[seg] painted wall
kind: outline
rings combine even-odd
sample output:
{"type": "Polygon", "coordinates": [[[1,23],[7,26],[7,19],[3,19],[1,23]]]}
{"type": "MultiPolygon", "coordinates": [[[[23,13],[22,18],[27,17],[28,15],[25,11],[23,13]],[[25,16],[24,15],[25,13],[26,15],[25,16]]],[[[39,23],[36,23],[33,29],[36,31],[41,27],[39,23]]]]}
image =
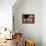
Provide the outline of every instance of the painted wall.
{"type": "MultiPolygon", "coordinates": [[[[25,36],[28,38],[28,36],[29,36],[29,39],[32,39],[36,41],[37,45],[39,44],[39,41],[40,41],[40,35],[39,35],[41,31],[41,37],[43,38],[41,40],[42,41],[42,46],[46,46],[46,36],[45,35],[46,35],[46,0],[41,0],[41,15],[40,15],[40,12],[39,11],[40,11],[40,0],[30,0],[28,1],[28,0],[27,1],[26,0],[24,2],[21,2],[21,5],[18,6],[18,5],[17,6],[15,2],[16,2],[16,0],[0,0],[0,28],[2,25],[3,27],[7,27],[11,29],[12,28],[12,7],[14,5],[14,2],[16,6],[13,9],[15,15],[15,26],[16,26],[16,28],[18,31],[23,32],[25,38],[25,36]],[[31,14],[31,13],[35,13],[35,24],[22,24],[22,15],[24,13],[26,14],[27,13],[31,14]],[[27,33],[28,35],[25,34],[27,33]],[[42,29],[40,30],[40,28],[42,29]],[[42,20],[40,21],[40,20],[42,20]],[[40,23],[42,23],[40,24],[40,23]],[[40,26],[42,26],[40,27],[40,26]],[[40,16],[41,16],[41,17],[40,16]],[[42,28],[41,28],[42,27],[42,28]],[[38,35],[37,34],[38,34],[38,35]],[[30,35],[30,36],[29,35],[30,35]]],[[[18,1],[19,2],[19,1],[18,1]]],[[[19,4],[19,3],[18,4],[19,4]]]]}
{"type": "Polygon", "coordinates": [[[42,0],[41,3],[41,37],[42,39],[41,38],[42,42],[42,46],[46,46],[46,0],[42,0]]]}
{"type": "MultiPolygon", "coordinates": [[[[20,5],[17,6],[18,7],[13,7],[14,18],[15,22],[14,21],[15,27],[18,31],[18,32],[22,32],[25,39],[26,38],[31,39],[35,41],[36,45],[37,46],[41,46],[41,15],[40,17],[41,13],[41,1],[39,0],[23,0],[20,5]],[[25,14],[35,14],[35,23],[33,24],[23,24],[22,21],[22,15],[25,14]]],[[[15,6],[17,5],[13,5],[15,6]]]]}

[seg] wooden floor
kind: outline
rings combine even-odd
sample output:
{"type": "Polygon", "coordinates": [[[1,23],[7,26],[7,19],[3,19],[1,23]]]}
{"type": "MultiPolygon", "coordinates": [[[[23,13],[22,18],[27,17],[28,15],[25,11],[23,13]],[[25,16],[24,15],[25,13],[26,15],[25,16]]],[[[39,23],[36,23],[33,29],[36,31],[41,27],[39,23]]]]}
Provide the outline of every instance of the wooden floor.
{"type": "Polygon", "coordinates": [[[0,46],[16,46],[15,43],[15,39],[11,40],[6,40],[6,42],[2,43],[0,46]]]}

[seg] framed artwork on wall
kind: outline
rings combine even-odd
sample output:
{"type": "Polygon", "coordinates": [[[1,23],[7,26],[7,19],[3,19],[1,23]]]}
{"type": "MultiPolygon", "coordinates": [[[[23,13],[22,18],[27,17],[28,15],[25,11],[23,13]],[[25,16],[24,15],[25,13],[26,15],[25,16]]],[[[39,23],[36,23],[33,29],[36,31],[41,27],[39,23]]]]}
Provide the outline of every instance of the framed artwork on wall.
{"type": "Polygon", "coordinates": [[[34,24],[35,20],[35,14],[23,14],[22,17],[22,23],[25,23],[34,24]]]}

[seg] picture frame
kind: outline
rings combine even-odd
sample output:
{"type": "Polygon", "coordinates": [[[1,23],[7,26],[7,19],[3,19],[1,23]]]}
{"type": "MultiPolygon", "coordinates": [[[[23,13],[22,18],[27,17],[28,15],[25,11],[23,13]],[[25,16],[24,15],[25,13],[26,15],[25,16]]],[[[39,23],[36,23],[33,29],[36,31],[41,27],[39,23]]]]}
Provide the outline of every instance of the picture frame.
{"type": "Polygon", "coordinates": [[[35,20],[35,14],[23,14],[22,17],[22,23],[34,24],[35,20]]]}

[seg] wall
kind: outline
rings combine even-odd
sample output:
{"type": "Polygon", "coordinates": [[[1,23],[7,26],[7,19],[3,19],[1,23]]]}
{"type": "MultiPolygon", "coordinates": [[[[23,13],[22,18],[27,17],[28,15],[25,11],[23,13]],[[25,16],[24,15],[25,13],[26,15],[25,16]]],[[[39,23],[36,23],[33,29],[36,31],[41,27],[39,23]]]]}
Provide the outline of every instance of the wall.
{"type": "Polygon", "coordinates": [[[41,3],[41,37],[42,39],[41,38],[42,42],[42,46],[46,46],[46,0],[42,0],[41,3]]]}
{"type": "MultiPolygon", "coordinates": [[[[41,10],[41,3],[40,5],[41,1],[39,0],[24,0],[20,3],[21,4],[16,7],[18,8],[13,7],[14,18],[15,22],[14,21],[15,25],[15,28],[19,31],[17,32],[22,32],[25,39],[26,38],[31,39],[35,41],[36,45],[37,46],[41,46],[41,33],[40,35],[41,31],[41,15],[40,17],[41,13],[40,14],[41,10]],[[23,24],[22,21],[22,15],[25,14],[35,14],[35,23],[33,24],[23,24]]],[[[14,6],[16,6],[15,4],[14,6]]]]}
{"type": "MultiPolygon", "coordinates": [[[[40,40],[40,36],[39,36],[38,32],[40,33],[41,32],[42,39],[41,40],[42,40],[42,46],[46,46],[46,36],[45,35],[46,35],[46,0],[41,0],[42,1],[41,4],[43,5],[41,6],[42,9],[41,9],[42,12],[41,12],[41,15],[39,15],[40,13],[39,11],[40,11],[40,8],[39,8],[40,7],[40,0],[30,0],[29,1],[28,0],[26,1],[26,0],[24,2],[22,2],[22,4],[16,7],[16,6],[13,8],[15,11],[14,12],[15,13],[15,19],[16,21],[15,21],[15,26],[16,26],[16,28],[18,31],[23,32],[25,38],[25,36],[27,36],[26,33],[28,33],[28,36],[32,39],[34,39],[37,42],[37,44],[40,44],[38,43],[38,40],[40,40]],[[30,14],[30,13],[35,13],[35,18],[37,18],[35,19],[35,24],[22,24],[22,15],[23,13],[29,13],[30,14]],[[40,25],[41,25],[42,28],[41,28],[41,30],[40,30],[40,25]],[[39,20],[41,20],[41,22],[39,20]],[[30,2],[30,1],[32,1],[30,2]],[[29,35],[31,35],[29,36],[29,35]],[[16,9],[15,9],[16,8],[16,9]],[[40,17],[41,16],[41,17],[40,17]],[[40,23],[39,22],[40,22],[40,23]],[[41,24],[40,24],[41,23],[41,24]],[[38,34],[38,35],[37,34],[38,34]],[[31,37],[30,37],[31,36],[31,37]]],[[[0,0],[0,26],[7,27],[10,29],[12,28],[12,7],[14,4],[15,3],[15,5],[17,4],[15,2],[16,2],[16,0],[0,0]]],[[[19,1],[18,1],[19,2],[19,1]]],[[[19,3],[18,3],[19,4],[19,3]]]]}
{"type": "Polygon", "coordinates": [[[10,29],[12,28],[12,8],[13,4],[17,1],[15,0],[0,0],[0,27],[6,27],[10,29]]]}

